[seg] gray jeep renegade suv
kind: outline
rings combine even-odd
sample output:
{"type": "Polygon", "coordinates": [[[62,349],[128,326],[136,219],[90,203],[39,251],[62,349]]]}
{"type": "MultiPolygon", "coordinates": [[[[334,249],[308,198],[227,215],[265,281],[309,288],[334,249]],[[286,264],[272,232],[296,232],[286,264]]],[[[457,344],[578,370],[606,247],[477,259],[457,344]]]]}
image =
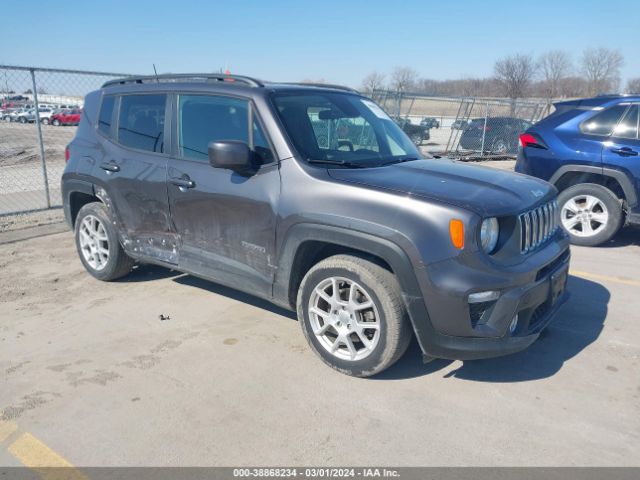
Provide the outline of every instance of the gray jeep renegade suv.
{"type": "Polygon", "coordinates": [[[536,339],[565,298],[570,242],[559,226],[554,186],[527,176],[458,163],[445,159],[426,158],[375,102],[347,88],[328,85],[274,84],[239,76],[196,74],[127,78],[106,83],[100,90],[88,94],[78,132],[66,151],[68,161],[62,181],[65,216],[74,230],[79,258],[91,275],[107,282],[126,275],[136,261],[166,266],[250,293],[296,311],[308,344],[325,363],[342,372],[363,377],[378,373],[400,359],[414,334],[426,358],[471,359],[502,355],[524,349],[536,339]]]}

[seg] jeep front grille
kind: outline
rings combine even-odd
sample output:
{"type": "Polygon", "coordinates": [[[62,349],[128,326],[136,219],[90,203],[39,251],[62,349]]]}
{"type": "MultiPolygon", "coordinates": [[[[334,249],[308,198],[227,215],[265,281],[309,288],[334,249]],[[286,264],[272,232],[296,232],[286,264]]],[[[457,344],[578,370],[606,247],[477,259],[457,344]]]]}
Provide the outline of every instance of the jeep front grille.
{"type": "Polygon", "coordinates": [[[521,253],[527,253],[533,250],[543,243],[554,234],[559,226],[559,214],[557,202],[555,200],[537,208],[524,213],[519,216],[521,235],[521,253]]]}

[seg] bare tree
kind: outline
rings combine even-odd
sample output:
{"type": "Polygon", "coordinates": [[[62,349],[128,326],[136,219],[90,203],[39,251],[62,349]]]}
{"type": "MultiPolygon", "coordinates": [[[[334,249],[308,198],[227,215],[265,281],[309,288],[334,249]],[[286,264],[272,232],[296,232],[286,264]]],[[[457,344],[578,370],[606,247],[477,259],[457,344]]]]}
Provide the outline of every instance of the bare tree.
{"type": "Polygon", "coordinates": [[[369,94],[384,87],[385,75],[380,73],[376,71],[373,71],[364,78],[362,82],[362,87],[363,91],[369,94]]]}
{"type": "Polygon", "coordinates": [[[416,71],[408,67],[396,67],[393,71],[391,75],[391,88],[397,92],[402,93],[406,91],[410,88],[415,86],[418,75],[416,71]]]}
{"type": "Polygon", "coordinates": [[[581,97],[587,95],[587,81],[582,77],[573,75],[561,79],[561,85],[560,89],[566,97],[581,97]]]}
{"type": "Polygon", "coordinates": [[[552,50],[541,55],[538,61],[538,69],[542,78],[543,88],[546,98],[550,99],[559,97],[562,92],[561,88],[563,79],[569,75],[572,65],[570,56],[565,52],[561,50],[552,50]]]}
{"type": "Polygon", "coordinates": [[[624,58],[619,51],[602,47],[594,49],[588,49],[584,51],[581,62],[582,72],[586,79],[589,96],[616,90],[619,86],[620,80],[620,69],[624,63],[624,58]]]}
{"type": "Polygon", "coordinates": [[[531,55],[523,54],[516,54],[504,58],[496,62],[494,68],[494,73],[496,79],[502,87],[503,94],[512,99],[522,98],[526,93],[535,75],[535,63],[531,55]]]}
{"type": "Polygon", "coordinates": [[[438,95],[444,93],[443,88],[446,81],[442,81],[431,79],[425,78],[421,78],[416,84],[416,90],[422,93],[432,95],[438,95]]]}
{"type": "Polygon", "coordinates": [[[628,80],[626,90],[627,93],[634,94],[640,94],[640,77],[636,77],[638,78],[633,78],[628,80]]]}

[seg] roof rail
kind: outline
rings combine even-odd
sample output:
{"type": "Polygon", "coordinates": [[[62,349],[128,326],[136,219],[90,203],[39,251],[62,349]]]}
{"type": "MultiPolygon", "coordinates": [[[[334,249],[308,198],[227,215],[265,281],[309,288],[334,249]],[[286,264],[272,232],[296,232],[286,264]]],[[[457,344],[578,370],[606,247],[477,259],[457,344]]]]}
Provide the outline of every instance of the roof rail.
{"type": "Polygon", "coordinates": [[[227,74],[205,73],[190,73],[186,74],[167,74],[140,76],[134,76],[126,77],[105,82],[102,86],[102,88],[115,85],[123,85],[132,83],[137,84],[158,82],[162,81],[191,80],[199,79],[207,81],[226,82],[239,82],[254,87],[264,87],[263,83],[259,80],[250,77],[227,74]]]}
{"type": "Polygon", "coordinates": [[[350,87],[336,84],[321,83],[315,82],[285,82],[281,83],[277,83],[287,85],[308,86],[342,90],[352,92],[359,93],[358,90],[354,89],[350,87]]]}

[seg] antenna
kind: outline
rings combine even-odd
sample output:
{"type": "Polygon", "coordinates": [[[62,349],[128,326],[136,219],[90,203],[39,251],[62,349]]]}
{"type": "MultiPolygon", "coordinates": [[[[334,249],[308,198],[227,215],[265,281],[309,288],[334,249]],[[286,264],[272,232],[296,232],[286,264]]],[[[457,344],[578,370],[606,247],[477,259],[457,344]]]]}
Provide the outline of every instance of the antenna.
{"type": "Polygon", "coordinates": [[[155,63],[152,63],[157,83],[159,83],[159,80],[157,72],[155,65],[155,63]]]}

